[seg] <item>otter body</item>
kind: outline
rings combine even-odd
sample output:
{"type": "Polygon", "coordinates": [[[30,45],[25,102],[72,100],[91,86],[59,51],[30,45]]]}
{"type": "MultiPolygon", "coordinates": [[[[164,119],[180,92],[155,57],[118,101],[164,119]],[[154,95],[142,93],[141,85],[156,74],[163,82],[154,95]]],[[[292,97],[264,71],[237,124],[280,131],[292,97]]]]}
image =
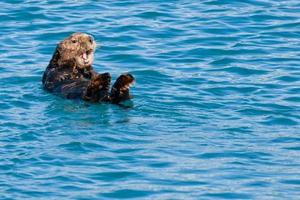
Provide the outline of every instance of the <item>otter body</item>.
{"type": "Polygon", "coordinates": [[[132,98],[129,92],[129,87],[134,81],[134,77],[130,74],[123,74],[116,80],[110,92],[111,74],[107,73],[100,74],[93,70],[92,66],[96,44],[93,38],[89,35],[82,33],[75,33],[58,44],[58,45],[49,64],[44,73],[42,80],[44,88],[50,92],[63,95],[64,97],[73,99],[76,98],[80,98],[87,101],[98,102],[109,102],[117,104],[128,99],[132,98]]]}

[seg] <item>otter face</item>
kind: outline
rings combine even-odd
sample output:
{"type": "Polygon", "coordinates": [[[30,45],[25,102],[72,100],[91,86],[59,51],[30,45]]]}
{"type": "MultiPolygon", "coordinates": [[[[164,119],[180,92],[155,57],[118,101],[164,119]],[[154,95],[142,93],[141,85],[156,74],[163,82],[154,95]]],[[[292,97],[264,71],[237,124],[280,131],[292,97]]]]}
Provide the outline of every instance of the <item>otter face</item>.
{"type": "Polygon", "coordinates": [[[93,38],[93,37],[87,34],[83,33],[74,33],[69,37],[64,40],[58,44],[57,50],[58,50],[60,56],[59,61],[58,61],[60,65],[63,65],[71,63],[76,65],[76,67],[83,68],[87,67],[92,65],[94,58],[94,54],[96,47],[96,43],[93,38]]]}

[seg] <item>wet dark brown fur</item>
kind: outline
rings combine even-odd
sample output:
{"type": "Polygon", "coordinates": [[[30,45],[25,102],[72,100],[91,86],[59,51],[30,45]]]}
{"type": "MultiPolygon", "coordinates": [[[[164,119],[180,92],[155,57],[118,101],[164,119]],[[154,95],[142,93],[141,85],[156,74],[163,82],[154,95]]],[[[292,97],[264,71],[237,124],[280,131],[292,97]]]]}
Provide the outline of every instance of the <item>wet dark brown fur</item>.
{"type": "Polygon", "coordinates": [[[93,70],[92,66],[94,58],[94,53],[96,48],[96,44],[93,38],[89,35],[82,33],[75,33],[58,44],[51,60],[44,73],[42,81],[44,88],[50,92],[63,95],[67,98],[80,98],[87,101],[96,102],[110,102],[116,104],[132,98],[129,92],[129,87],[134,81],[134,77],[130,74],[123,74],[117,79],[112,88],[109,92],[111,81],[111,75],[107,73],[100,74],[93,70]]]}

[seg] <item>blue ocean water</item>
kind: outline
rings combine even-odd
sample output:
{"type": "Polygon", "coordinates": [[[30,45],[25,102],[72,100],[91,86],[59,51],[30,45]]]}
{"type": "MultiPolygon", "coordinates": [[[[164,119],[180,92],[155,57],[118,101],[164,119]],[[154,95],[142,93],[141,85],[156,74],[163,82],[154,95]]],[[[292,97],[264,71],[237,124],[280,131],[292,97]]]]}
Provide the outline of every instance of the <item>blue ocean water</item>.
{"type": "Polygon", "coordinates": [[[300,2],[296,0],[277,1],[273,0],[192,0],[140,1],[128,0],[118,1],[68,0],[61,1],[39,0],[1,0],[0,5],[0,194],[0,199],[138,199],[300,199],[300,193],[300,2]],[[88,104],[84,102],[67,100],[50,94],[42,89],[41,76],[49,61],[57,43],[73,32],[86,32],[93,35],[98,43],[94,67],[98,72],[110,72],[114,79],[123,72],[131,72],[137,80],[132,92],[134,96],[133,107],[129,109],[107,104],[88,104]]]}

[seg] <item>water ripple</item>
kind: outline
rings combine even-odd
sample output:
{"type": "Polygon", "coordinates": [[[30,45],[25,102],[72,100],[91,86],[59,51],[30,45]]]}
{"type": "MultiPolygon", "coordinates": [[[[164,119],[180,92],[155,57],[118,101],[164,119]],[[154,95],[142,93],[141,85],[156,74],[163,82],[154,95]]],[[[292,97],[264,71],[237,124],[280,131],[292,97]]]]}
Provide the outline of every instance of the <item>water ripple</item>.
{"type": "Polygon", "coordinates": [[[299,51],[300,41],[299,1],[250,0],[232,1],[228,0],[182,1],[100,1],[96,3],[92,0],[70,1],[5,0],[0,2],[0,33],[0,85],[0,134],[0,180],[1,199],[111,199],[297,199],[299,195],[300,175],[299,171],[300,161],[299,157],[300,91],[299,51]],[[114,81],[122,72],[131,72],[137,80],[132,92],[134,96],[133,108],[129,109],[107,104],[100,105],[68,100],[46,93],[41,86],[41,77],[58,42],[70,34],[78,31],[91,33],[98,43],[94,68],[101,72],[111,72],[114,81]]]}

